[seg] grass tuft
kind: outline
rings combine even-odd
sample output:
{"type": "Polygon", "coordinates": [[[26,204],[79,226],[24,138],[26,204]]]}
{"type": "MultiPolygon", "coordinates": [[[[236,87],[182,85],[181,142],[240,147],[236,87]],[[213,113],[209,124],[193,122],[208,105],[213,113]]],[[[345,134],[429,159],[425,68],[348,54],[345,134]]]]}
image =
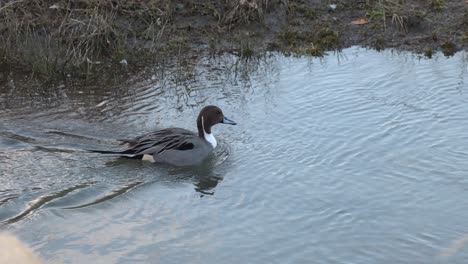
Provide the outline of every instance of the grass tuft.
{"type": "Polygon", "coordinates": [[[49,76],[59,74],[78,69],[94,67],[104,61],[118,60],[132,55],[137,43],[133,41],[137,38],[148,39],[154,42],[161,36],[165,24],[170,19],[172,12],[170,0],[152,0],[143,2],[134,0],[86,0],[71,1],[31,0],[25,1],[13,0],[5,4],[0,4],[0,61],[21,67],[26,67],[35,72],[49,76]]]}

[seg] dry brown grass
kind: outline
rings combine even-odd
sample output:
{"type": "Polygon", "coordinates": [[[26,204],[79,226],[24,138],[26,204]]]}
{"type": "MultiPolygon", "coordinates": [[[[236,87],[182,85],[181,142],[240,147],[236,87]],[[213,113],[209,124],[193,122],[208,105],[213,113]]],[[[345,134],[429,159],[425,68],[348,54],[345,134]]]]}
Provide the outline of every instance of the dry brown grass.
{"type": "Polygon", "coordinates": [[[389,22],[400,31],[407,33],[408,31],[408,23],[411,17],[423,17],[425,13],[421,10],[418,10],[412,6],[410,1],[400,0],[372,0],[374,1],[367,0],[367,4],[371,7],[367,15],[372,19],[378,18],[382,19],[383,27],[385,31],[389,25],[389,22]]]}
{"type": "Polygon", "coordinates": [[[253,21],[259,21],[263,19],[265,10],[268,8],[271,1],[267,0],[225,0],[225,6],[227,11],[223,18],[223,22],[228,24],[245,23],[249,23],[253,21]]]}
{"type": "MultiPolygon", "coordinates": [[[[19,68],[26,69],[48,76],[52,76],[69,72],[86,72],[91,68],[110,62],[118,62],[122,59],[140,61],[142,56],[163,47],[163,43],[170,42],[172,35],[161,38],[171,23],[177,8],[182,3],[183,9],[189,9],[198,1],[182,0],[177,2],[169,0],[38,0],[7,0],[0,2],[0,63],[19,68]]],[[[232,27],[257,21],[261,22],[265,12],[274,0],[226,0],[218,2],[205,1],[211,5],[215,5],[219,12],[219,21],[220,27],[232,27]]]]}
{"type": "Polygon", "coordinates": [[[37,72],[48,75],[55,73],[64,72],[68,69],[99,63],[100,60],[118,60],[138,46],[137,40],[145,37],[154,42],[161,34],[165,25],[171,16],[170,0],[158,0],[142,1],[132,0],[128,1],[122,0],[53,1],[47,0],[16,0],[5,3],[0,3],[0,60],[7,63],[21,67],[27,67],[37,72]]]}

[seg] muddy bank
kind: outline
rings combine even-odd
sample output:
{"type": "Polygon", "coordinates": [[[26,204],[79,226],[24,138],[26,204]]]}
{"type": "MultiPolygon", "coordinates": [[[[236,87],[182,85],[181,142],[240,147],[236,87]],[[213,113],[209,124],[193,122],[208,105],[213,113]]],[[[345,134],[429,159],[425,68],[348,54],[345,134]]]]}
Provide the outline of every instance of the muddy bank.
{"type": "Polygon", "coordinates": [[[64,76],[83,77],[97,70],[121,68],[139,68],[161,58],[191,51],[195,53],[205,50],[215,53],[230,52],[246,57],[259,55],[271,49],[298,55],[322,56],[328,51],[356,45],[361,45],[377,49],[392,48],[415,51],[431,58],[433,52],[441,51],[448,56],[468,46],[468,2],[464,0],[445,1],[441,0],[343,0],[337,1],[301,0],[285,0],[269,1],[263,0],[205,1],[122,1],[118,0],[60,1],[35,0],[1,2],[0,7],[0,60],[4,70],[18,69],[37,73],[44,76],[64,76]]]}
{"type": "MultiPolygon", "coordinates": [[[[186,36],[190,39],[213,48],[223,49],[237,49],[248,56],[251,51],[272,49],[320,56],[326,51],[357,45],[361,45],[378,49],[395,48],[423,53],[429,56],[431,52],[440,51],[449,56],[456,51],[468,47],[468,2],[464,0],[446,1],[435,0],[397,1],[363,1],[349,0],[333,1],[305,0],[303,1],[282,1],[261,6],[252,1],[246,1],[238,8],[251,9],[261,9],[256,17],[252,15],[247,19],[240,14],[236,19],[220,23],[213,14],[201,16],[188,5],[180,4],[180,11],[176,13],[175,23],[170,35],[186,36]]],[[[216,3],[203,4],[211,5],[211,9],[216,10],[216,3]]]]}

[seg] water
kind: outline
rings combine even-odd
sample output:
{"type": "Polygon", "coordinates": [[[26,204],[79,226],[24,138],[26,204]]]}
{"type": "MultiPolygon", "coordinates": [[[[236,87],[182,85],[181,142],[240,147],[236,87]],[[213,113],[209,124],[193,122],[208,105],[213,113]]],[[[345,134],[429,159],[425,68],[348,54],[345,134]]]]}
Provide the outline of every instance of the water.
{"type": "Polygon", "coordinates": [[[285,57],[276,53],[248,63],[233,56],[176,61],[153,69],[124,83],[106,86],[66,86],[22,85],[6,76],[0,90],[0,229],[15,233],[50,263],[418,263],[465,263],[468,256],[468,158],[468,57],[463,51],[448,59],[440,55],[431,60],[422,59],[412,53],[380,52],[351,48],[321,59],[285,57]],[[238,126],[216,126],[214,132],[220,142],[215,157],[202,167],[183,169],[130,160],[120,160],[86,152],[90,148],[116,148],[118,143],[113,139],[149,131],[158,127],[178,126],[194,130],[197,112],[206,104],[219,105],[228,117],[238,122],[238,126]]]}

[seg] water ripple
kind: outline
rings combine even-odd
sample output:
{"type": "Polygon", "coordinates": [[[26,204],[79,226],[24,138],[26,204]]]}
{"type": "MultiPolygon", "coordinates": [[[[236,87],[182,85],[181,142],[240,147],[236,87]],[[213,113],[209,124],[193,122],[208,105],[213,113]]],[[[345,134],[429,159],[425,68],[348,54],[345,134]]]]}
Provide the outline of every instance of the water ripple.
{"type": "Polygon", "coordinates": [[[315,260],[326,263],[438,263],[444,261],[463,264],[467,256],[465,238],[468,228],[466,221],[467,160],[468,98],[463,86],[468,77],[466,52],[450,58],[435,55],[433,60],[419,59],[415,54],[386,51],[381,53],[359,48],[352,48],[320,59],[288,57],[273,53],[255,60],[243,60],[231,55],[172,58],[125,83],[99,87],[20,87],[20,83],[0,88],[0,211],[3,227],[16,231],[48,260],[69,263],[101,261],[107,263],[235,263],[305,263],[315,260]],[[212,130],[220,143],[212,158],[200,167],[183,169],[91,154],[84,149],[117,147],[116,138],[134,136],[162,127],[176,126],[196,130],[195,120],[201,107],[207,104],[218,104],[229,117],[239,122],[235,127],[217,126],[212,130]]]}
{"type": "MultiPolygon", "coordinates": [[[[86,184],[82,184],[78,185],[53,193],[41,196],[35,199],[28,203],[27,208],[20,213],[16,215],[5,220],[0,221],[0,227],[3,226],[14,223],[21,220],[29,215],[33,214],[33,213],[41,208],[50,202],[63,197],[76,190],[82,189],[87,187],[93,183],[88,183],[86,184]]],[[[16,198],[18,197],[13,197],[16,198]]]]}

